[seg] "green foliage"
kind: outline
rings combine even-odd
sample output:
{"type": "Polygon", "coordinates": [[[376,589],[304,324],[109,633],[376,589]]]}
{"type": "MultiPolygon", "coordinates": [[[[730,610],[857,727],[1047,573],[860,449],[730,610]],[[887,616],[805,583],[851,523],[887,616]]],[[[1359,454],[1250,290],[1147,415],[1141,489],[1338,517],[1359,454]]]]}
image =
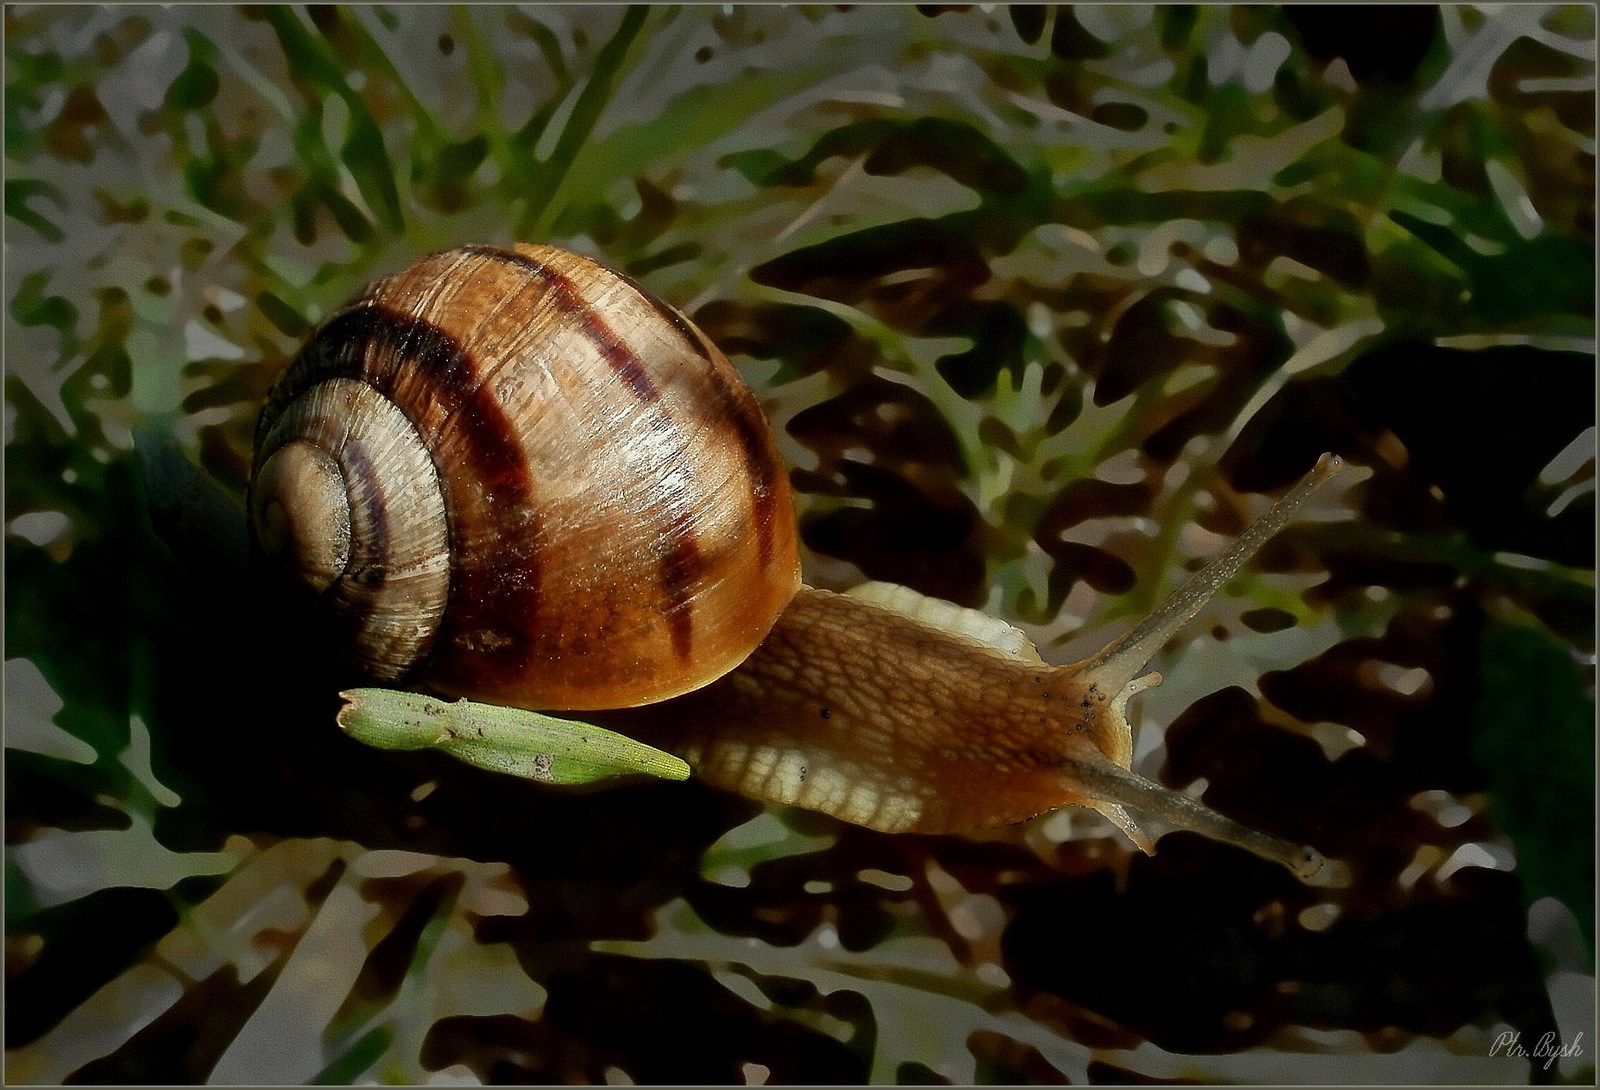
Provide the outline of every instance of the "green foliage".
{"type": "Polygon", "coordinates": [[[1483,633],[1481,653],[1482,692],[1473,712],[1473,754],[1489,773],[1495,818],[1516,845],[1525,901],[1530,904],[1545,896],[1571,906],[1584,933],[1593,965],[1595,852],[1581,829],[1594,808],[1595,706],[1568,654],[1539,628],[1500,624],[1483,633]]]}
{"type": "Polygon", "coordinates": [[[776,7],[7,7],[6,18],[7,1073],[21,1082],[679,1081],[1496,1081],[1593,1076],[1589,1054],[1553,1067],[1488,1054],[1499,1031],[1572,1040],[1593,990],[1594,16],[1587,6],[776,7]],[[364,282],[437,248],[526,238],[592,252],[690,313],[757,389],[792,466],[809,582],[836,587],[881,577],[1005,616],[1066,662],[1136,619],[1327,449],[1351,466],[1156,663],[1167,681],[1137,701],[1140,768],[1255,826],[1315,844],[1340,867],[1326,888],[1179,834],[1147,860],[1082,811],[970,838],[891,838],[675,783],[555,793],[420,752],[373,752],[336,728],[338,679],[303,635],[276,622],[249,580],[240,509],[260,401],[300,339],[364,282]]]}
{"type": "Polygon", "coordinates": [[[380,749],[401,750],[436,748],[470,764],[496,772],[554,784],[580,785],[629,774],[646,774],[674,780],[686,779],[690,769],[681,759],[583,721],[463,700],[451,702],[395,690],[360,688],[341,693],[345,703],[337,722],[354,739],[380,749]]]}

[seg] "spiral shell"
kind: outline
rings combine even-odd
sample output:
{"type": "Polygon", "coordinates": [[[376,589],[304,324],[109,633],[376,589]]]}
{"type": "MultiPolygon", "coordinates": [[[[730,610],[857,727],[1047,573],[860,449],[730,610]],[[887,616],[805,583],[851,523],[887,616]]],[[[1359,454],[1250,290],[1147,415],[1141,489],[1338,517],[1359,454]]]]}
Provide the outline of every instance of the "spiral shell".
{"type": "Polygon", "coordinates": [[[689,321],[623,276],[585,258],[548,247],[519,245],[513,250],[471,246],[434,255],[368,288],[320,326],[275,385],[259,421],[249,515],[258,550],[339,630],[362,671],[384,681],[410,680],[448,694],[539,709],[627,708],[698,688],[734,667],[756,647],[799,586],[798,553],[786,474],[757,402],[725,358],[689,321]]]}

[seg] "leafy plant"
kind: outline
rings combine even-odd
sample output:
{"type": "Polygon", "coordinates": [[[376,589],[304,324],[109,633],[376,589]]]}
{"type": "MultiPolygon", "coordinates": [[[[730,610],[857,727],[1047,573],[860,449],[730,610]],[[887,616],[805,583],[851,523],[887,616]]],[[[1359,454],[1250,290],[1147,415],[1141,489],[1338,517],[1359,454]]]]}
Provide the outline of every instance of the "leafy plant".
{"type": "Polygon", "coordinates": [[[1593,1022],[1594,9],[1586,7],[204,7],[6,8],[7,1060],[13,1081],[1126,1081],[1386,1082],[1593,1078],[1593,1060],[1490,1055],[1502,1031],[1571,1042],[1593,1022]],[[374,753],[337,730],[338,686],[300,636],[258,621],[238,512],[260,400],[300,338],[365,281],[448,244],[543,239],[596,254],[691,314],[757,388],[793,469],[809,581],[834,587],[880,577],[1007,616],[1062,662],[1130,623],[1328,448],[1352,466],[1158,664],[1167,682],[1141,699],[1137,766],[1252,824],[1314,843],[1342,866],[1335,885],[1306,887],[1272,865],[1178,834],[1147,859],[1083,811],[971,838],[890,837],[669,782],[574,794],[498,777],[427,752],[374,753]]]}

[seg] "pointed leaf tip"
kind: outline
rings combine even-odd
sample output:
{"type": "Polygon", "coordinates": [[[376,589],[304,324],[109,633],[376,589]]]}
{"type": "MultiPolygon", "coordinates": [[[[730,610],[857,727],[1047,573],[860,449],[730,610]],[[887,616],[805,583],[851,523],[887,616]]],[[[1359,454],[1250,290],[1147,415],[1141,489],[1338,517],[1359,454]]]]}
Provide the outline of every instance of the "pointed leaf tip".
{"type": "Polygon", "coordinates": [[[452,702],[429,696],[379,688],[360,688],[340,693],[346,702],[337,715],[337,724],[354,739],[377,748],[400,750],[436,748],[477,767],[549,783],[582,784],[630,774],[644,774],[672,780],[686,780],[690,768],[680,758],[592,724],[529,711],[462,700],[452,702]]]}

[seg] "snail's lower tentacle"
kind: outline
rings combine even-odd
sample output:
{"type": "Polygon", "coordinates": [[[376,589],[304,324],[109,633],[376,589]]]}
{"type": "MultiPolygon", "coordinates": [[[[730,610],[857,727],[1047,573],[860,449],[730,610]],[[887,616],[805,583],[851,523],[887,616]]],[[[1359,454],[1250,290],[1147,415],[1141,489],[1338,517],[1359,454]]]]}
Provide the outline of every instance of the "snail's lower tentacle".
{"type": "Polygon", "coordinates": [[[1190,796],[1168,789],[1085,749],[1066,759],[1066,763],[1079,783],[1093,791],[1098,798],[1133,809],[1141,814],[1156,818],[1173,828],[1197,832],[1212,839],[1235,845],[1262,857],[1282,864],[1303,878],[1314,876],[1323,866],[1323,857],[1313,848],[1287,841],[1244,825],[1209,808],[1190,796]]]}

